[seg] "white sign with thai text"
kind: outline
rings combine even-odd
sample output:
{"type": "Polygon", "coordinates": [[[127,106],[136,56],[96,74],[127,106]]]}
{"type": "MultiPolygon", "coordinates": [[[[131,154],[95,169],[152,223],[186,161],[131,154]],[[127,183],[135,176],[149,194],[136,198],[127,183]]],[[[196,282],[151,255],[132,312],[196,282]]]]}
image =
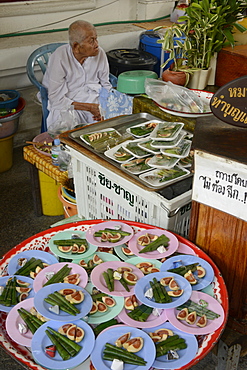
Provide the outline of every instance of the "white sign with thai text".
{"type": "Polygon", "coordinates": [[[241,163],[220,157],[196,150],[194,158],[194,179],[192,195],[192,199],[198,202],[217,209],[247,221],[247,166],[241,163]]]}

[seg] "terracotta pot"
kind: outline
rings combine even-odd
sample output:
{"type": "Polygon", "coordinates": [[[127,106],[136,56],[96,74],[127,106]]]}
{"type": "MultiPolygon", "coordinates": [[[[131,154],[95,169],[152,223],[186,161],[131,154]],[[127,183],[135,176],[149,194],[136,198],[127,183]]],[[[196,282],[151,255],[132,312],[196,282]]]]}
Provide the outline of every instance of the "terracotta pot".
{"type": "Polygon", "coordinates": [[[166,82],[170,81],[174,84],[182,86],[184,86],[186,82],[186,73],[182,71],[173,71],[169,69],[167,69],[163,71],[162,76],[162,80],[166,82]]]}

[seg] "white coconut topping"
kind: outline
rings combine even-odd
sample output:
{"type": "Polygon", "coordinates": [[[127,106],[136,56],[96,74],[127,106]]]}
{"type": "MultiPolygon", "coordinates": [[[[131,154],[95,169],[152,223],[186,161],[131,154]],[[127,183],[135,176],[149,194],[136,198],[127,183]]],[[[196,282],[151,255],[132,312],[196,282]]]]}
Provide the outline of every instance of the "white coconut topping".
{"type": "Polygon", "coordinates": [[[120,360],[116,359],[114,359],[111,366],[111,370],[123,370],[124,366],[124,362],[120,360]]]}
{"type": "Polygon", "coordinates": [[[153,315],[157,317],[159,317],[161,314],[163,310],[158,308],[154,308],[152,312],[153,315]]]}
{"type": "Polygon", "coordinates": [[[114,279],[119,280],[122,278],[122,274],[117,271],[114,271],[113,275],[114,279]]]}
{"type": "Polygon", "coordinates": [[[24,323],[18,323],[18,329],[21,334],[23,334],[27,333],[28,329],[26,324],[24,323]]]}
{"type": "Polygon", "coordinates": [[[154,289],[150,288],[145,292],[144,296],[150,299],[154,298],[153,297],[153,290],[154,289]]]}
{"type": "Polygon", "coordinates": [[[158,247],[157,250],[159,253],[163,253],[166,252],[166,248],[162,245],[158,247]]]}
{"type": "Polygon", "coordinates": [[[52,271],[50,272],[45,273],[45,276],[47,280],[49,280],[54,276],[55,272],[52,271]]]}
{"type": "Polygon", "coordinates": [[[59,306],[57,305],[53,305],[55,306],[51,306],[47,309],[49,309],[49,311],[53,312],[51,313],[59,314],[59,306]]]}

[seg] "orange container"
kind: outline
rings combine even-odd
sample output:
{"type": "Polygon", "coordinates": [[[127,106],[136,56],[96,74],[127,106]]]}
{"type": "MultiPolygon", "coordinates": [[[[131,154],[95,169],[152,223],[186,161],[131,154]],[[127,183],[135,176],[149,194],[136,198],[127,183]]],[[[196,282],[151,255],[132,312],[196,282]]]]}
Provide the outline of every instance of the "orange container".
{"type": "Polygon", "coordinates": [[[70,218],[68,217],[74,216],[78,214],[77,209],[77,205],[65,199],[62,195],[62,187],[61,185],[58,189],[58,197],[59,199],[62,203],[64,211],[64,214],[65,218],[70,218]]]}

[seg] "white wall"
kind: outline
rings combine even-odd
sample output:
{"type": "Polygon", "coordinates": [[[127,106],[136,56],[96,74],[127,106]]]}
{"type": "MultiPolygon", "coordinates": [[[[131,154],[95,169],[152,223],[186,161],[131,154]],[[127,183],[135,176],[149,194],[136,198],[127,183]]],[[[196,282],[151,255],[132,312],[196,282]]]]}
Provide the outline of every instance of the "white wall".
{"type": "Polygon", "coordinates": [[[145,30],[132,24],[136,21],[151,20],[168,16],[175,1],[166,0],[69,0],[35,0],[30,2],[16,3],[0,3],[0,34],[14,33],[14,37],[0,37],[0,89],[15,89],[20,90],[22,95],[26,100],[26,106],[23,114],[20,118],[20,123],[18,131],[14,138],[15,144],[19,145],[35,136],[40,131],[41,113],[41,107],[35,103],[36,89],[30,88],[31,84],[26,74],[26,61],[31,52],[40,46],[53,42],[67,42],[67,29],[70,23],[78,19],[85,19],[96,25],[100,45],[106,51],[117,48],[138,48],[140,34],[145,30]]]}
{"type": "Polygon", "coordinates": [[[128,33],[134,30],[137,32],[144,30],[139,27],[134,28],[132,25],[135,20],[150,20],[159,18],[169,15],[173,2],[168,0],[71,0],[38,0],[29,2],[0,4],[0,14],[1,36],[11,33],[15,36],[0,37],[0,85],[2,89],[7,88],[21,88],[30,85],[26,75],[25,68],[27,59],[33,50],[42,45],[53,42],[67,42],[67,29],[70,23],[77,19],[85,19],[97,25],[112,22],[121,23],[118,26],[118,36],[114,37],[116,31],[111,27],[103,26],[97,27],[98,35],[104,37],[101,45],[106,51],[118,47],[129,47],[136,44],[136,34],[128,33]]]}

